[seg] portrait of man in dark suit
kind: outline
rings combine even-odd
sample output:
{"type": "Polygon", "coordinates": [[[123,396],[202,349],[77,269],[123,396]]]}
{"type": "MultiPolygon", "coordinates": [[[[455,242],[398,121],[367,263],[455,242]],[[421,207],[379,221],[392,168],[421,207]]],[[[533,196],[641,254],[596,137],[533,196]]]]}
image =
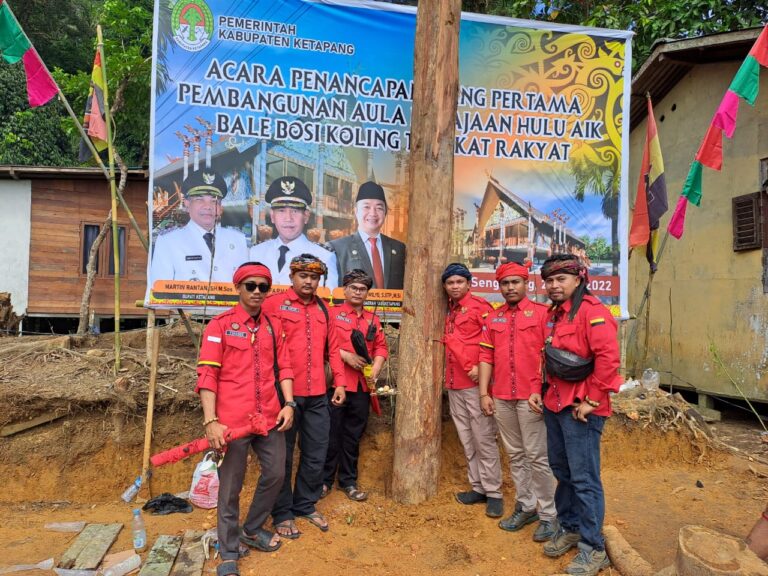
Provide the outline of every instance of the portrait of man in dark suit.
{"type": "Polygon", "coordinates": [[[403,289],[406,252],[406,244],[380,233],[386,218],[388,208],[384,189],[377,183],[371,181],[361,184],[356,197],[355,214],[358,228],[355,233],[329,242],[336,255],[339,277],[343,277],[346,272],[353,269],[364,269],[374,280],[374,288],[403,289]]]}

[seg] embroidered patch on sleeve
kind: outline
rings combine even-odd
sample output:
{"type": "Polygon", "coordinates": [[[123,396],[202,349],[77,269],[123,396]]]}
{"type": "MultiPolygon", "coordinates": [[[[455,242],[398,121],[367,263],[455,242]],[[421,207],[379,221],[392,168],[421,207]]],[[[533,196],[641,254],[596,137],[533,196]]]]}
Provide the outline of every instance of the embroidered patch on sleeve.
{"type": "Polygon", "coordinates": [[[595,326],[605,324],[605,319],[601,317],[597,318],[594,318],[590,320],[590,324],[591,326],[595,326]]]}
{"type": "Polygon", "coordinates": [[[211,335],[207,336],[207,341],[217,343],[221,343],[221,337],[213,336],[209,336],[211,335]]]}

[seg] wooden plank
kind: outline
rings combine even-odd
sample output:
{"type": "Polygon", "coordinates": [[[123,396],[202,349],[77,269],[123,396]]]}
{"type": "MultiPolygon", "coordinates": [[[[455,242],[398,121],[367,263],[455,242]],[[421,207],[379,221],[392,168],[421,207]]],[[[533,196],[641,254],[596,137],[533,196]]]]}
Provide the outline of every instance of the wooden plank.
{"type": "Polygon", "coordinates": [[[114,541],[123,524],[113,524],[109,525],[101,524],[88,524],[78,536],[71,546],[64,552],[58,566],[65,569],[77,568],[90,569],[96,568],[109,547],[114,541]],[[85,567],[80,566],[80,559],[82,555],[84,559],[93,556],[100,542],[104,542],[109,539],[108,543],[99,557],[97,562],[93,566],[85,567]],[[86,550],[89,550],[85,557],[86,550]],[[111,533],[111,539],[108,538],[111,533]]]}
{"type": "Polygon", "coordinates": [[[116,539],[123,526],[122,522],[113,524],[101,525],[100,529],[88,543],[78,556],[73,566],[74,569],[83,570],[93,570],[97,568],[113,543],[116,539]]]}
{"type": "Polygon", "coordinates": [[[204,531],[200,531],[186,530],[184,536],[180,551],[172,570],[171,576],[201,576],[205,560],[205,556],[201,541],[204,531]]]}
{"type": "Polygon", "coordinates": [[[60,560],[58,565],[60,568],[69,569],[73,566],[78,556],[93,537],[103,525],[95,524],[89,524],[81,532],[69,548],[65,551],[60,560]]]}
{"type": "Polygon", "coordinates": [[[150,551],[145,563],[138,576],[169,576],[172,566],[181,546],[182,538],[179,536],[160,535],[150,551]]]}
{"type": "Polygon", "coordinates": [[[49,412],[25,422],[22,422],[5,426],[0,430],[0,437],[8,437],[43,424],[51,422],[64,416],[66,414],[53,412],[49,412]]]}

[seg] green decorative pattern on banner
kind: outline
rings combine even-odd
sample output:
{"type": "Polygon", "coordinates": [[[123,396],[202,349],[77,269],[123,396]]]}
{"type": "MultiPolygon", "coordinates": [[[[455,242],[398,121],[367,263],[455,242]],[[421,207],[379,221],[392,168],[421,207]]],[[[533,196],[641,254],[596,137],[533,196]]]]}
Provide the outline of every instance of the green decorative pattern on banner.
{"type": "Polygon", "coordinates": [[[4,3],[0,5],[0,53],[5,61],[10,64],[14,64],[21,60],[25,52],[30,48],[31,44],[17,23],[7,4],[4,3]]]}
{"type": "Polygon", "coordinates": [[[754,56],[749,55],[742,64],[732,82],[729,89],[754,106],[759,90],[759,71],[760,65],[754,56]]]}
{"type": "Polygon", "coordinates": [[[691,203],[699,207],[700,205],[702,194],[702,164],[698,161],[694,161],[692,164],[683,188],[682,195],[691,203]]]}

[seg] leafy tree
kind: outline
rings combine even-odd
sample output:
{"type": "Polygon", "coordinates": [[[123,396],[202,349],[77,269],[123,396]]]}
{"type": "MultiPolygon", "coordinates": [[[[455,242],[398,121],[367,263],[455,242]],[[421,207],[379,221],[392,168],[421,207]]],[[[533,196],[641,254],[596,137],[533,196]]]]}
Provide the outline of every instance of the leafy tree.
{"type": "Polygon", "coordinates": [[[9,0],[12,9],[18,20],[43,60],[51,70],[58,68],[73,73],[88,67],[93,55],[90,48],[96,8],[99,3],[95,0],[9,0]]]}
{"type": "Polygon", "coordinates": [[[633,71],[637,69],[650,54],[654,43],[662,38],[677,39],[758,26],[768,21],[768,5],[750,0],[726,0],[719,2],[708,0],[463,0],[464,10],[521,18],[596,27],[631,30],[636,33],[633,39],[633,71]]]}
{"type": "Polygon", "coordinates": [[[30,109],[27,101],[25,72],[21,63],[9,65],[0,59],[0,84],[3,88],[4,97],[0,99],[0,164],[9,165],[45,165],[49,166],[72,165],[75,159],[71,142],[62,128],[62,116],[66,113],[60,103],[55,100],[43,107],[30,109]]]}
{"type": "Polygon", "coordinates": [[[588,258],[593,262],[610,258],[611,252],[611,248],[604,237],[593,238],[587,235],[585,235],[580,238],[585,244],[585,248],[588,258]]]}
{"type": "MultiPolygon", "coordinates": [[[[146,165],[148,156],[153,4],[153,0],[107,0],[95,16],[103,28],[105,60],[110,101],[114,116],[116,146],[121,150],[127,164],[135,166],[146,165]]],[[[57,79],[76,111],[84,110],[89,87],[93,59],[96,47],[96,35],[94,29],[90,46],[90,61],[86,68],[75,74],[57,73],[57,79]]],[[[69,122],[68,132],[75,139],[79,138],[73,123],[69,122]]]]}

